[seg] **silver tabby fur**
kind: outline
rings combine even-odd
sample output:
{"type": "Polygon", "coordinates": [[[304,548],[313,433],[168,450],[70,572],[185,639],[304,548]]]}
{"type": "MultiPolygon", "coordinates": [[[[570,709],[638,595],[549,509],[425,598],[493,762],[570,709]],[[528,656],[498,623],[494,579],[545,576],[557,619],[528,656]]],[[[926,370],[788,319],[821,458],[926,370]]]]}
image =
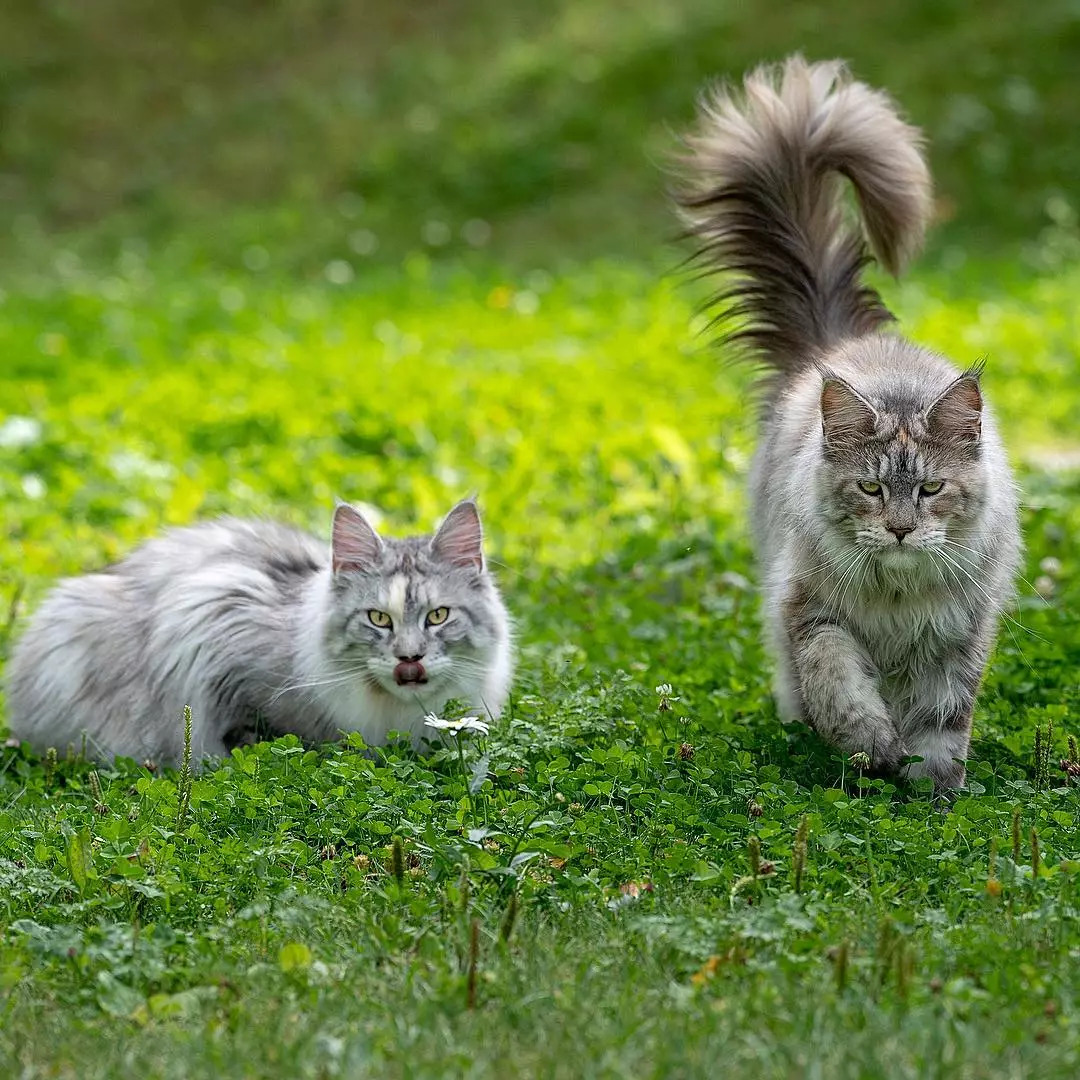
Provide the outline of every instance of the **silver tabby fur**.
{"type": "Polygon", "coordinates": [[[194,756],[221,755],[260,732],[293,733],[310,742],[334,739],[342,732],[360,732],[370,745],[381,744],[391,730],[407,732],[420,744],[426,714],[457,698],[488,719],[500,715],[512,676],[510,621],[494,581],[483,562],[481,521],[474,502],[458,503],[434,536],[382,540],[357,509],[343,504],[336,509],[331,545],[276,523],[225,519],[167,532],[106,570],[61,582],[42,603],[16,649],[7,677],[10,732],[41,750],[87,741],[89,754],[105,760],[118,755],[167,763],[178,763],[183,752],[182,710],[192,706],[194,756]],[[393,674],[402,658],[421,658],[428,681],[399,685],[393,674]],[[450,612],[439,626],[426,625],[428,612],[444,607],[450,612]],[[374,626],[368,612],[385,612],[393,622],[390,628],[374,626]]]}
{"type": "Polygon", "coordinates": [[[888,331],[892,316],[861,274],[872,255],[895,273],[919,246],[933,203],[919,133],[901,120],[887,96],[849,78],[841,62],[808,64],[799,56],[750,74],[740,96],[722,88],[703,101],[697,132],[689,138],[688,181],[679,199],[708,271],[723,275],[721,320],[732,319],[732,334],[765,369],[759,444],[751,474],[753,530],[762,573],[766,620],[777,663],[776,694],[784,720],[803,719],[845,754],[864,753],[881,772],[932,777],[939,790],[963,785],[975,697],[1003,610],[1012,598],[1020,548],[1015,487],[993,417],[982,398],[979,366],[960,372],[947,360],[888,331]],[[843,179],[855,190],[863,228],[845,211],[843,179]]]}

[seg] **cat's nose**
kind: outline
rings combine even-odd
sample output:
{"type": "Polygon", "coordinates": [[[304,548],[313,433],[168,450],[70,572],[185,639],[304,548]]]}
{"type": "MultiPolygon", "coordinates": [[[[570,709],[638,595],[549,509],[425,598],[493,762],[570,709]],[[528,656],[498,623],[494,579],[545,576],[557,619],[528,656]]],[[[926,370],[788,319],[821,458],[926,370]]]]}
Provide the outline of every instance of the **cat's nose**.
{"type": "Polygon", "coordinates": [[[420,654],[408,655],[397,655],[397,659],[401,662],[410,663],[416,663],[423,659],[424,653],[418,653],[420,654]]]}
{"type": "Polygon", "coordinates": [[[892,532],[897,537],[898,543],[902,543],[904,537],[912,532],[914,528],[909,528],[893,526],[888,526],[890,532],[892,532]]]}

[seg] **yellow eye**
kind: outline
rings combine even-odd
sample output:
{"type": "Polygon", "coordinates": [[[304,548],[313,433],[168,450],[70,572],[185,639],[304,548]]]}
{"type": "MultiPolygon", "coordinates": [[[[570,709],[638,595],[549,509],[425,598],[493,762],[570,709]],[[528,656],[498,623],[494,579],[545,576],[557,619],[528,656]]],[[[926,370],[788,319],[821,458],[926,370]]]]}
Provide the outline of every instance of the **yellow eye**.
{"type": "Polygon", "coordinates": [[[864,494],[875,496],[881,494],[882,489],[881,484],[876,482],[862,481],[857,485],[864,494]]]}
{"type": "Polygon", "coordinates": [[[444,623],[448,617],[450,610],[446,607],[439,607],[429,612],[426,617],[426,625],[433,626],[444,623]]]}
{"type": "Polygon", "coordinates": [[[943,487],[943,481],[934,481],[921,484],[920,493],[923,495],[930,496],[935,495],[941,491],[943,487]]]}
{"type": "Polygon", "coordinates": [[[373,625],[379,628],[388,628],[392,627],[392,619],[387,613],[374,609],[370,609],[367,614],[370,621],[373,625]]]}

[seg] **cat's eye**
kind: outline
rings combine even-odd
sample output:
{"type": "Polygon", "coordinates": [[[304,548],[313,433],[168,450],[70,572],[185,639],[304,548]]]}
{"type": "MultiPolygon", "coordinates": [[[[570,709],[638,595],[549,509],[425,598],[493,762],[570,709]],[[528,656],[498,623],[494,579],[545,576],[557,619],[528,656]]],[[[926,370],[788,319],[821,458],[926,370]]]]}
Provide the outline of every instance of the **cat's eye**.
{"type": "Polygon", "coordinates": [[[449,613],[449,608],[445,607],[439,607],[431,611],[427,614],[425,622],[427,626],[433,626],[442,624],[447,620],[449,613]]]}
{"type": "Polygon", "coordinates": [[[392,619],[388,614],[382,611],[374,609],[371,609],[367,612],[369,620],[375,627],[382,628],[392,628],[392,619]]]}
{"type": "Polygon", "coordinates": [[[923,483],[920,488],[920,495],[933,496],[940,492],[944,485],[942,480],[923,483]]]}
{"type": "Polygon", "coordinates": [[[880,495],[882,491],[882,487],[880,483],[868,481],[860,481],[858,484],[859,489],[864,493],[868,495],[875,496],[880,495]]]}

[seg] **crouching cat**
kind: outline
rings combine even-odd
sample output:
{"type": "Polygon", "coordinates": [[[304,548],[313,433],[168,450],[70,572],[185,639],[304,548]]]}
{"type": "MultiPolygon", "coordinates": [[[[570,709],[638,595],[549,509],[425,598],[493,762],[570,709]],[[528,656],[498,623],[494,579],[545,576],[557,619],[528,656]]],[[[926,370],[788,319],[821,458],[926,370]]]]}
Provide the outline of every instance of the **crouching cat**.
{"type": "Polygon", "coordinates": [[[418,745],[427,714],[458,698],[485,717],[497,718],[507,697],[513,669],[509,617],[483,557],[481,519],[474,501],[457,503],[434,536],[382,540],[359,511],[343,503],[334,513],[330,546],[279,523],[225,519],[166,532],[104,571],[63,581],[45,598],[14,653],[7,681],[10,731],[39,750],[87,741],[88,753],[105,760],[118,755],[176,764],[183,754],[182,710],[191,706],[194,756],[221,755],[262,729],[321,742],[355,730],[372,746],[384,742],[389,730],[408,732],[418,745]]]}
{"type": "Polygon", "coordinates": [[[997,428],[982,395],[979,364],[960,372],[942,357],[887,331],[893,317],[861,275],[872,254],[895,273],[920,244],[931,209],[930,181],[917,132],[900,119],[888,97],[850,79],[839,62],[808,64],[798,56],[749,75],[741,98],[723,89],[705,99],[690,145],[689,181],[679,200],[708,270],[723,275],[721,318],[733,321],[731,334],[766,369],[759,443],[751,473],[752,524],[762,573],[766,616],[777,662],[776,694],[784,719],[805,718],[823,738],[845,753],[865,753],[880,772],[932,777],[938,789],[963,785],[975,697],[1004,607],[1012,596],[1020,549],[1016,493],[997,428]],[[843,178],[853,186],[868,243],[844,204],[843,178]]]}

